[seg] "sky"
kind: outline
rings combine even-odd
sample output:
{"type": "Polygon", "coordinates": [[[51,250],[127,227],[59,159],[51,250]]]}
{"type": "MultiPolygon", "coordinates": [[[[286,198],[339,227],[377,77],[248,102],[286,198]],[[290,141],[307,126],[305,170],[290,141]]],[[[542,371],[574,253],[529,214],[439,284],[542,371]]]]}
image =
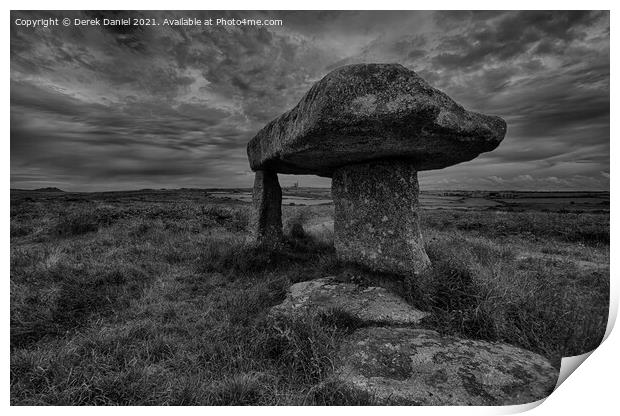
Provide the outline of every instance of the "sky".
{"type": "MultiPolygon", "coordinates": [[[[508,124],[507,136],[498,148],[471,161],[440,170],[419,172],[421,189],[510,190],[609,190],[610,107],[609,12],[438,11],[434,12],[321,11],[315,12],[33,12],[11,12],[11,188],[57,187],[69,191],[90,191],[165,188],[250,187],[254,179],[246,157],[246,143],[268,122],[296,105],[311,85],[339,66],[355,63],[399,63],[412,70],[469,110],[501,116],[508,124]],[[25,27],[16,25],[16,19],[48,18],[101,18],[141,17],[162,20],[186,17],[205,19],[230,18],[281,19],[282,26],[113,26],[25,27]]],[[[328,177],[280,175],[281,185],[330,186],[328,177]]]]}

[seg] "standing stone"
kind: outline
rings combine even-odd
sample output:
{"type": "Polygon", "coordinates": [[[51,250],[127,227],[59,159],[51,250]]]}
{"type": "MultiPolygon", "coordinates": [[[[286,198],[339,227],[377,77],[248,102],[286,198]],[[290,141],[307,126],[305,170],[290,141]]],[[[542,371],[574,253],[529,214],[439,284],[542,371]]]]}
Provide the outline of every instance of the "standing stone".
{"type": "Polygon", "coordinates": [[[282,240],[282,230],[281,209],[282,193],[276,172],[268,170],[259,170],[255,172],[255,178],[253,192],[253,209],[251,221],[251,241],[261,244],[275,245],[282,240]]]}
{"type": "Polygon", "coordinates": [[[419,224],[419,212],[417,171],[409,161],[388,160],[345,166],[335,171],[332,180],[332,195],[335,207],[334,229],[336,251],[340,259],[359,263],[377,271],[409,275],[419,274],[431,264],[425,251],[419,224]]]}

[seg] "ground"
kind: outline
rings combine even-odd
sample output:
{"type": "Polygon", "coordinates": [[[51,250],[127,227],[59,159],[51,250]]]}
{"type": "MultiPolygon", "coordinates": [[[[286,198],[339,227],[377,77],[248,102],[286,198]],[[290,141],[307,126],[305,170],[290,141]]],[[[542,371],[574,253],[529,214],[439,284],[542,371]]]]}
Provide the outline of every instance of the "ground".
{"type": "Polygon", "coordinates": [[[506,342],[543,355],[558,367],[560,357],[581,354],[595,348],[602,339],[607,321],[609,288],[609,193],[492,193],[430,192],[422,195],[422,231],[433,268],[416,279],[377,274],[336,260],[329,224],[333,214],[328,190],[286,189],[283,212],[287,242],[275,252],[244,245],[249,209],[247,190],[150,190],[86,194],[47,189],[39,192],[11,190],[11,404],[89,404],[164,405],[373,404],[373,398],[342,387],[329,378],[341,338],[360,325],[354,318],[338,310],[296,318],[276,326],[267,317],[269,309],[283,300],[290,284],[331,275],[346,280],[383,286],[404,296],[406,301],[430,314],[423,322],[423,327],[468,338],[506,342]]]}

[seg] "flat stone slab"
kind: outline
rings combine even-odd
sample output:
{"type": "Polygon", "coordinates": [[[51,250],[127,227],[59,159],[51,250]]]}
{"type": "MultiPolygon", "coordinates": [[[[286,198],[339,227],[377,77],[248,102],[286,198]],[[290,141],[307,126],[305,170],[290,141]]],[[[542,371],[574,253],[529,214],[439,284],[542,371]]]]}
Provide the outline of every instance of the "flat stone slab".
{"type": "Polygon", "coordinates": [[[416,324],[428,314],[418,310],[406,303],[403,299],[381,287],[362,287],[356,284],[339,282],[333,278],[329,277],[295,284],[291,286],[283,303],[272,308],[270,315],[275,316],[284,315],[289,316],[307,311],[327,311],[336,309],[347,313],[367,324],[410,325],[416,324]]]}
{"type": "Polygon", "coordinates": [[[248,143],[247,152],[252,170],[271,170],[279,173],[312,174],[331,177],[335,169],[342,166],[382,159],[404,159],[412,163],[416,170],[438,169],[473,159],[481,153],[491,151],[497,147],[506,134],[506,122],[500,118],[467,111],[444,93],[432,87],[414,72],[398,64],[355,64],[336,69],[312,86],[296,107],[269,123],[248,143]]]}
{"type": "Polygon", "coordinates": [[[341,347],[339,357],[341,363],[335,374],[337,379],[349,386],[371,394],[379,403],[402,405],[511,405],[528,403],[545,398],[554,390],[558,377],[558,371],[542,356],[510,345],[462,339],[455,337],[441,336],[434,331],[406,328],[369,327],[356,330],[341,347]]]}

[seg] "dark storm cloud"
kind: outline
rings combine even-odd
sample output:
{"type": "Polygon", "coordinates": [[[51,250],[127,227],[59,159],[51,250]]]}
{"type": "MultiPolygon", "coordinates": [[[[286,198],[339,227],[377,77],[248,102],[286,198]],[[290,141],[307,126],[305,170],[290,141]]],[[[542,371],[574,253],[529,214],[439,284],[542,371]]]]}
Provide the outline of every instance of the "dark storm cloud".
{"type": "MultiPolygon", "coordinates": [[[[432,60],[443,67],[454,67],[460,70],[483,65],[495,60],[503,61],[526,53],[533,45],[540,44],[537,52],[560,52],[571,42],[585,37],[587,28],[602,17],[601,13],[585,11],[564,12],[550,11],[528,11],[511,13],[492,18],[479,19],[488,15],[484,13],[480,16],[474,12],[455,19],[458,14],[451,16],[451,28],[463,29],[463,21],[469,21],[465,29],[443,39],[438,46],[439,53],[432,60]]],[[[440,22],[443,17],[440,12],[436,17],[440,22]]]]}
{"type": "MultiPolygon", "coordinates": [[[[56,186],[67,189],[124,189],[145,187],[220,186],[249,186],[252,180],[245,152],[245,144],[265,123],[296,104],[311,84],[339,65],[360,62],[398,62],[410,68],[468,108],[503,116],[509,124],[507,137],[498,149],[471,162],[420,175],[423,186],[439,188],[598,189],[609,187],[609,12],[231,12],[104,12],[12,12],[12,22],[18,17],[147,18],[211,17],[268,18],[284,20],[283,27],[92,27],[24,28],[11,24],[11,181],[13,187],[56,186]]],[[[323,179],[303,178],[304,185],[329,183],[323,179]]],[[[282,176],[283,184],[294,182],[294,177],[282,176]]]]}

